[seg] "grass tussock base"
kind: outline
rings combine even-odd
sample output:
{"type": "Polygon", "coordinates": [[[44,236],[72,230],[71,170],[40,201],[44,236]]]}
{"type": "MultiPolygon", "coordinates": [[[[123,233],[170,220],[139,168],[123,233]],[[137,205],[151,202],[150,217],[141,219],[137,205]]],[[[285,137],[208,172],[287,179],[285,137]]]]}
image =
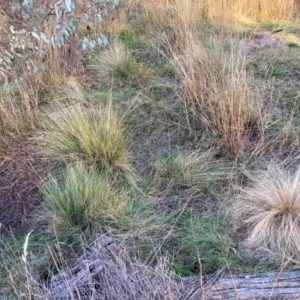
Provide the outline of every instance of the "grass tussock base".
{"type": "Polygon", "coordinates": [[[242,222],[241,226],[246,229],[247,235],[246,244],[255,250],[266,250],[270,257],[275,256],[281,260],[282,258],[299,259],[300,255],[300,169],[293,173],[290,173],[277,167],[271,167],[266,171],[262,171],[250,178],[252,182],[250,186],[243,189],[239,199],[235,214],[242,222]]]}

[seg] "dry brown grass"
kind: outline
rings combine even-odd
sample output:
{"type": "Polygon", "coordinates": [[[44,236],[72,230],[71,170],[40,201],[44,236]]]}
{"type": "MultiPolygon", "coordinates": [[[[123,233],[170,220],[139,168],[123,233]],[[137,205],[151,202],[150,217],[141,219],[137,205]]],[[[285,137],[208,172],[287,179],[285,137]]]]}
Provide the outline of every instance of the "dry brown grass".
{"type": "Polygon", "coordinates": [[[122,32],[128,27],[127,12],[128,8],[127,4],[125,4],[119,8],[112,11],[109,14],[103,21],[99,29],[98,35],[98,37],[100,32],[106,36],[107,36],[108,40],[111,41],[119,38],[122,32]]]}
{"type": "MultiPolygon", "coordinates": [[[[38,66],[45,66],[45,71],[41,72],[37,72],[31,75],[31,81],[37,83],[38,85],[50,87],[53,86],[64,86],[65,82],[71,78],[76,78],[78,82],[85,83],[85,73],[83,63],[83,53],[80,47],[80,42],[74,38],[69,39],[66,44],[61,47],[52,47],[51,45],[43,43],[39,43],[39,48],[44,51],[45,55],[41,57],[35,57],[35,60],[38,66]]],[[[51,36],[50,32],[48,36],[51,36]]]]}
{"type": "Polygon", "coordinates": [[[38,123],[38,117],[39,113],[38,108],[38,102],[36,92],[30,87],[16,86],[15,89],[16,94],[14,95],[7,91],[2,91],[0,97],[0,135],[2,139],[4,139],[9,136],[18,136],[30,133],[34,129],[35,129],[38,123]]]}
{"type": "Polygon", "coordinates": [[[172,1],[168,0],[161,0],[153,2],[142,0],[133,0],[131,6],[137,8],[144,24],[148,29],[157,28],[160,30],[167,30],[169,36],[172,40],[173,48],[180,50],[184,48],[187,44],[187,37],[197,31],[197,27],[203,16],[203,5],[201,1],[188,0],[184,1],[176,0],[172,1]]]}
{"type": "Polygon", "coordinates": [[[279,256],[279,258],[288,257],[299,258],[300,254],[300,241],[299,237],[300,227],[300,169],[292,173],[286,171],[277,167],[271,167],[266,171],[261,171],[251,177],[251,185],[243,189],[238,201],[236,211],[236,215],[246,230],[247,234],[246,244],[256,250],[266,250],[273,255],[279,256]]]}
{"type": "Polygon", "coordinates": [[[223,25],[234,25],[256,21],[264,21],[278,19],[286,19],[291,18],[298,8],[298,4],[296,0],[257,0],[253,1],[241,0],[227,0],[223,1],[217,0],[209,0],[205,1],[189,0],[185,1],[175,0],[174,1],[168,0],[149,1],[143,0],[131,0],[132,7],[137,7],[141,11],[144,24],[149,27],[153,25],[159,26],[160,28],[175,24],[176,26],[184,24],[189,29],[197,24],[201,18],[205,18],[223,25]]]}
{"type": "MultiPolygon", "coordinates": [[[[22,60],[16,60],[4,78],[1,79],[1,83],[6,82],[11,88],[2,90],[0,97],[0,125],[2,131],[11,134],[18,135],[29,132],[36,127],[39,122],[40,108],[42,104],[48,103],[50,98],[54,98],[56,91],[54,89],[64,87],[72,80],[85,84],[85,79],[83,61],[83,53],[80,47],[80,41],[73,36],[61,47],[54,47],[41,41],[36,41],[39,51],[33,48],[26,49],[26,59],[22,60]]],[[[45,28],[45,32],[49,37],[55,33],[54,25],[49,21],[49,27],[45,28]]],[[[1,41],[3,48],[8,47],[8,42],[9,38],[7,34],[5,37],[1,36],[1,41]]],[[[8,26],[8,23],[4,23],[2,27],[8,26]]]]}
{"type": "MultiPolygon", "coordinates": [[[[122,299],[126,300],[139,299],[152,300],[167,299],[165,300],[180,299],[182,292],[183,285],[169,277],[167,269],[163,261],[155,268],[143,264],[139,262],[134,263],[129,259],[125,249],[118,248],[113,244],[108,245],[106,248],[102,249],[97,245],[95,240],[94,246],[97,250],[94,253],[86,251],[84,264],[90,266],[90,268],[96,270],[97,268],[101,271],[96,271],[88,282],[83,282],[85,278],[77,283],[77,285],[70,285],[67,280],[67,276],[59,278],[65,289],[63,292],[56,288],[56,293],[51,293],[51,300],[62,295],[78,299],[111,299],[122,299]],[[101,265],[99,269],[99,262],[101,265]]],[[[35,291],[40,295],[49,296],[49,291],[45,286],[35,284],[35,291]]],[[[68,267],[65,273],[71,274],[68,267]]]]}
{"type": "Polygon", "coordinates": [[[28,50],[30,54],[27,58],[32,60],[37,67],[44,67],[44,71],[40,70],[34,70],[33,65],[30,69],[27,61],[17,62],[4,80],[8,84],[10,81],[10,89],[2,89],[0,97],[0,129],[2,137],[9,135],[15,136],[24,134],[28,135],[36,128],[40,122],[40,106],[47,103],[55,97],[56,89],[68,86],[73,82],[85,83],[85,78],[83,64],[83,54],[79,47],[79,42],[70,40],[66,45],[60,48],[56,47],[55,48],[48,44],[40,42],[38,47],[44,52],[43,56],[28,50]]]}
{"type": "Polygon", "coordinates": [[[206,13],[207,17],[212,20],[222,24],[232,24],[234,25],[251,22],[251,20],[256,21],[265,21],[279,19],[288,19],[292,17],[298,7],[296,0],[256,0],[252,1],[242,0],[229,0],[225,1],[211,0],[205,3],[203,8],[206,13]]]}
{"type": "Polygon", "coordinates": [[[200,120],[204,127],[213,131],[221,138],[224,147],[230,151],[237,154],[243,151],[249,136],[254,131],[259,136],[262,132],[262,102],[259,97],[254,101],[252,93],[249,87],[249,79],[246,73],[243,54],[232,45],[230,45],[230,52],[227,52],[224,47],[219,41],[211,40],[211,45],[204,47],[202,43],[194,37],[190,37],[189,45],[185,50],[183,55],[178,55],[174,52],[172,62],[177,73],[183,84],[185,95],[184,101],[188,114],[192,115],[196,122],[200,120]]]}
{"type": "MultiPolygon", "coordinates": [[[[84,54],[81,48],[81,38],[72,34],[61,47],[53,47],[51,43],[46,43],[41,40],[35,40],[33,44],[25,50],[17,49],[25,58],[19,60],[15,60],[12,71],[8,70],[5,80],[11,82],[16,78],[22,77],[25,81],[27,85],[34,87],[37,90],[44,87],[63,86],[66,80],[70,78],[77,78],[82,84],[85,80],[83,61],[84,54]]],[[[55,21],[51,19],[46,22],[47,23],[42,30],[48,37],[56,36],[55,21]]],[[[6,35],[1,36],[3,46],[1,51],[3,51],[7,48],[9,49],[11,41],[10,33],[6,31],[6,35]]],[[[4,25],[8,28],[8,23],[4,25]]]]}
{"type": "Polygon", "coordinates": [[[296,0],[258,0],[249,2],[245,0],[240,1],[230,1],[234,3],[233,9],[237,9],[239,11],[243,14],[255,20],[259,21],[263,21],[275,19],[287,19],[292,17],[296,10],[298,5],[296,0]]]}
{"type": "Polygon", "coordinates": [[[19,75],[16,73],[12,75],[17,79],[22,74],[23,81],[19,83],[12,85],[13,92],[8,90],[2,90],[0,96],[0,135],[2,139],[24,135],[29,136],[41,125],[41,108],[46,104],[48,104],[56,98],[56,102],[58,101],[57,97],[67,99],[73,96],[72,100],[76,99],[80,96],[77,90],[72,96],[70,92],[79,89],[79,84],[76,78],[69,76],[62,70],[63,74],[55,70],[55,66],[51,66],[54,68],[43,72],[32,72],[24,67],[19,70],[19,75]]]}
{"type": "MultiPolygon", "coordinates": [[[[250,81],[246,71],[243,53],[233,43],[220,41],[220,37],[207,39],[205,36],[205,46],[199,38],[199,23],[205,16],[213,19],[216,15],[219,23],[227,18],[231,21],[232,17],[228,12],[225,19],[225,3],[218,1],[202,2],[190,0],[186,1],[158,1],[154,6],[151,2],[142,0],[137,2],[141,8],[144,23],[149,27],[155,26],[162,30],[169,29],[162,34],[165,54],[171,61],[178,76],[184,86],[184,102],[188,116],[195,124],[201,122],[205,129],[210,129],[221,138],[223,146],[232,153],[239,154],[243,151],[250,138],[254,136],[256,141],[260,140],[264,133],[264,122],[262,97],[254,96],[250,88],[250,81]],[[223,13],[221,17],[218,12],[223,13]]],[[[226,9],[232,8],[232,13],[237,13],[232,2],[226,4],[226,9]]]]}
{"type": "Polygon", "coordinates": [[[168,0],[160,0],[155,2],[151,2],[144,0],[131,1],[139,6],[142,11],[143,20],[147,26],[155,25],[161,28],[169,25],[184,26],[187,28],[191,28],[193,26],[198,22],[200,17],[203,16],[203,3],[200,1],[189,0],[185,1],[176,0],[172,1],[168,0]]]}

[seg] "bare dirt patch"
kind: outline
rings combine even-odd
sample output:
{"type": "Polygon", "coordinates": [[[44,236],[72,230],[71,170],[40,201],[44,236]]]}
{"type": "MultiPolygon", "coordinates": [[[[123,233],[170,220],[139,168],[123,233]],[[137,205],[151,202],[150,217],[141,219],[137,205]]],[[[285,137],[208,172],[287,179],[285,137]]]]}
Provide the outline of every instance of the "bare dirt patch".
{"type": "Polygon", "coordinates": [[[282,41],[275,36],[276,32],[263,31],[258,34],[254,35],[253,37],[249,38],[242,39],[239,43],[239,46],[242,48],[251,50],[255,49],[268,48],[285,48],[287,47],[287,43],[283,41],[282,41]]]}

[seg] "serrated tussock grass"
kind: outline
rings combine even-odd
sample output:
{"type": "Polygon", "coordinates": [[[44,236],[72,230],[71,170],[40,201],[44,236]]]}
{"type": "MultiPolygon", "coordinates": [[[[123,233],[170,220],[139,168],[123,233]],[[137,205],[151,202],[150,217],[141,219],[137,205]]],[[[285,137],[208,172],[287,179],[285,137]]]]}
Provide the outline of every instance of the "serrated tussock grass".
{"type": "Polygon", "coordinates": [[[300,255],[300,168],[292,173],[275,166],[271,166],[267,171],[261,171],[251,177],[251,182],[248,187],[242,188],[235,211],[235,214],[239,221],[241,226],[246,229],[247,234],[246,239],[246,243],[252,250],[267,250],[267,256],[279,258],[279,261],[284,258],[295,258],[299,259],[300,255]]]}
{"type": "MultiPolygon", "coordinates": [[[[239,40],[230,41],[228,36],[250,37],[256,28],[243,28],[239,34],[235,25],[242,19],[257,25],[254,21],[289,17],[295,12],[292,0],[224,1],[168,0],[149,1],[133,0],[120,5],[114,14],[107,16],[100,28],[86,28],[85,34],[92,38],[100,31],[107,35],[110,45],[84,56],[76,36],[59,49],[51,49],[45,44],[40,46],[47,55],[36,60],[47,67],[43,73],[21,72],[29,88],[16,92],[17,97],[0,100],[0,122],[3,132],[12,136],[22,133],[33,135],[37,128],[39,151],[53,171],[40,190],[44,200],[37,209],[42,222],[30,223],[40,244],[37,257],[33,256],[35,240],[24,238],[26,247],[11,251],[12,255],[3,259],[17,298],[47,298],[39,278],[46,284],[52,275],[62,271],[97,235],[106,233],[121,245],[117,249],[126,249],[133,260],[141,260],[152,267],[145,274],[132,272],[127,261],[115,269],[110,265],[111,277],[104,274],[104,283],[87,284],[85,298],[107,296],[115,285],[114,296],[117,300],[124,291],[124,283],[138,282],[130,274],[155,277],[154,267],[170,256],[174,262],[168,265],[181,276],[199,273],[202,285],[202,272],[211,272],[226,263],[233,270],[248,269],[253,263],[245,260],[238,265],[245,249],[239,247],[239,240],[232,241],[230,237],[236,234],[237,240],[245,233],[247,249],[256,250],[264,249],[268,255],[274,254],[278,257],[299,258],[298,227],[298,173],[287,173],[281,170],[273,173],[263,172],[247,187],[242,190],[237,207],[229,207],[230,211],[234,210],[243,230],[234,233],[231,224],[224,223],[221,202],[231,195],[232,189],[228,181],[241,181],[232,171],[245,159],[247,166],[259,163],[270,155],[281,156],[288,141],[297,139],[297,125],[291,119],[271,143],[272,151],[264,141],[264,116],[273,95],[255,95],[255,88],[265,91],[269,74],[262,80],[257,72],[271,67],[268,61],[259,64],[258,52],[265,53],[265,49],[246,53],[255,56],[253,64],[246,69],[244,55],[238,48],[239,40]],[[123,182],[119,174],[132,174],[127,150],[130,139],[122,118],[111,104],[105,106],[101,101],[109,88],[113,101],[129,113],[128,123],[133,137],[130,152],[135,154],[134,163],[145,177],[138,191],[123,182]],[[242,155],[236,158],[221,150],[216,157],[213,149],[223,148],[232,153],[242,155]],[[82,93],[77,82],[83,87],[85,83],[92,83],[82,93]],[[156,70],[156,76],[153,86],[148,85],[156,70]],[[248,76],[253,70],[256,77],[252,82],[248,76]],[[37,290],[33,292],[31,284],[35,279],[37,290]],[[159,155],[160,159],[151,164],[151,158],[159,155]],[[263,150],[258,154],[252,152],[253,148],[263,150]],[[79,252],[78,241],[85,244],[79,252]],[[53,169],[58,165],[67,169],[53,169]],[[127,101],[132,97],[132,107],[127,101]],[[97,286],[101,286],[101,296],[97,286]]],[[[288,119],[285,89],[293,90],[284,82],[298,65],[291,58],[292,67],[286,69],[286,50],[270,49],[283,61],[277,65],[287,70],[287,75],[272,68],[274,80],[281,77],[279,85],[283,87],[282,100],[278,101],[279,115],[269,120],[267,134],[275,137],[273,124],[282,128],[281,117],[288,119]]],[[[148,285],[132,286],[127,298],[142,297],[167,297],[165,285],[160,295],[150,281],[148,285]]],[[[0,294],[8,281],[0,276],[0,294]]],[[[258,260],[264,261],[259,250],[255,254],[258,260]]],[[[35,166],[35,156],[27,159],[35,166]]],[[[22,185],[14,184],[11,188],[22,189],[22,185]]],[[[279,266],[273,263],[267,268],[279,266]]],[[[162,287],[160,277],[157,284],[162,287]]]]}
{"type": "Polygon", "coordinates": [[[83,165],[68,166],[61,179],[50,176],[42,188],[42,193],[45,199],[43,206],[43,215],[45,216],[50,229],[54,229],[57,236],[62,237],[68,233],[86,231],[91,231],[99,229],[104,230],[110,226],[118,227],[125,219],[127,202],[125,194],[118,193],[115,188],[106,176],[100,174],[93,168],[85,169],[83,165]]]}
{"type": "Polygon", "coordinates": [[[151,78],[151,73],[150,69],[145,68],[142,64],[138,63],[132,54],[125,46],[120,43],[116,42],[110,46],[107,50],[103,51],[96,59],[89,64],[88,69],[90,73],[90,77],[92,81],[96,84],[109,84],[112,82],[124,82],[136,85],[145,82],[151,78]]]}
{"type": "Polygon", "coordinates": [[[165,180],[168,179],[170,183],[179,186],[192,188],[193,190],[202,191],[217,181],[229,179],[232,173],[230,163],[214,159],[215,152],[211,151],[201,153],[194,151],[181,151],[179,152],[170,153],[167,158],[159,160],[154,163],[156,180],[161,179],[165,180]]]}
{"type": "Polygon", "coordinates": [[[103,170],[110,170],[129,171],[130,167],[128,160],[127,145],[128,147],[128,137],[124,126],[122,120],[113,109],[110,103],[104,107],[93,107],[87,108],[80,104],[76,105],[67,107],[62,107],[57,111],[51,111],[49,115],[45,120],[43,129],[38,138],[38,143],[40,151],[47,159],[67,163],[81,162],[87,165],[94,165],[103,170]]]}

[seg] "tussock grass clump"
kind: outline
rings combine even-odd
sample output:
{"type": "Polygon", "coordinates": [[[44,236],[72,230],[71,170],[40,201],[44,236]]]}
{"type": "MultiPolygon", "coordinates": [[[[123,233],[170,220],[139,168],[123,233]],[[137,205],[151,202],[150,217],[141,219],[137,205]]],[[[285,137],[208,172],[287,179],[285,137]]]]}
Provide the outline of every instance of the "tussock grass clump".
{"type": "Polygon", "coordinates": [[[150,72],[140,64],[136,61],[132,54],[121,44],[116,43],[108,49],[99,55],[99,57],[91,64],[87,67],[90,71],[90,77],[97,83],[101,83],[108,84],[115,81],[120,82],[124,82],[137,83],[145,81],[149,78],[150,72]]]}
{"type": "Polygon", "coordinates": [[[255,130],[256,134],[260,134],[262,117],[261,113],[262,109],[262,104],[259,97],[254,102],[249,86],[249,81],[246,72],[243,55],[232,46],[229,54],[219,41],[212,40],[211,45],[205,46],[196,38],[191,36],[188,46],[185,50],[183,55],[177,55],[173,52],[173,64],[183,84],[185,95],[184,102],[187,109],[187,113],[197,120],[201,122],[204,127],[213,131],[221,138],[224,147],[230,151],[237,154],[243,151],[249,135],[255,130]]]}
{"type": "Polygon", "coordinates": [[[42,192],[45,198],[45,215],[50,223],[54,228],[57,235],[62,236],[67,233],[76,230],[84,231],[90,229],[105,228],[105,226],[110,226],[118,224],[122,219],[126,211],[126,197],[113,191],[113,188],[106,177],[100,175],[93,169],[86,170],[81,164],[76,166],[67,168],[61,181],[51,176],[42,189],[42,192]]]}
{"type": "Polygon", "coordinates": [[[52,112],[45,121],[44,128],[38,139],[41,152],[45,157],[51,160],[70,163],[77,162],[81,162],[90,165],[96,165],[102,169],[112,170],[117,169],[121,170],[129,169],[127,162],[128,155],[126,151],[128,142],[122,120],[113,110],[110,104],[102,108],[84,108],[83,105],[76,105],[69,107],[65,107],[57,112],[52,112]]]}
{"type": "Polygon", "coordinates": [[[169,179],[171,184],[183,187],[190,187],[195,190],[202,191],[217,180],[223,180],[230,177],[231,170],[230,169],[230,164],[223,162],[216,161],[214,158],[214,153],[210,151],[203,153],[182,151],[177,153],[172,153],[166,158],[155,163],[156,177],[169,179]]]}
{"type": "Polygon", "coordinates": [[[300,169],[292,174],[277,167],[271,167],[268,171],[260,172],[251,178],[252,184],[248,187],[243,189],[239,199],[236,214],[239,220],[241,220],[247,231],[247,239],[246,243],[253,249],[265,249],[276,255],[280,258],[285,257],[300,258],[300,169]]]}

